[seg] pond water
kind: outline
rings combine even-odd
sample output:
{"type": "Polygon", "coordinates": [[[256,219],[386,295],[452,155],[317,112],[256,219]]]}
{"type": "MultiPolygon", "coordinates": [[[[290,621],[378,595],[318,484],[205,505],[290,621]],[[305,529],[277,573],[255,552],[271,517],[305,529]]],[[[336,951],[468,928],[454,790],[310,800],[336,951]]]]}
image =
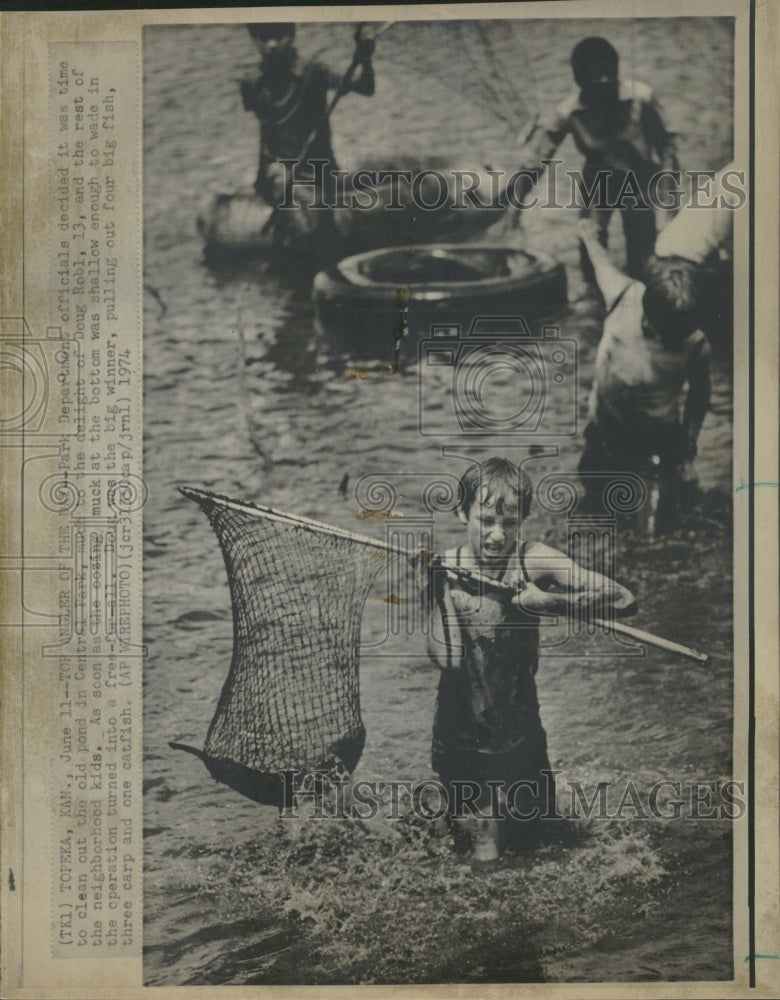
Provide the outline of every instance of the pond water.
{"type": "MultiPolygon", "coordinates": [[[[232,639],[230,598],[217,541],[199,510],[177,492],[185,484],[257,501],[380,538],[384,525],[359,519],[351,487],[366,475],[393,479],[411,516],[421,511],[420,476],[460,475],[466,458],[486,454],[471,440],[456,441],[455,456],[442,457],[440,437],[419,431],[452,419],[447,370],[425,371],[408,353],[394,379],[367,363],[346,372],[330,365],[327,346],[314,330],[310,269],[265,261],[218,273],[205,266],[194,219],[206,195],[250,186],[256,169],[257,123],[241,109],[237,80],[256,65],[256,53],[240,24],[150,29],[144,35],[145,475],[151,489],[145,513],[144,622],[149,653],[144,672],[145,980],[148,984],[320,984],[446,982],[558,982],[722,979],[732,977],[732,831],[729,820],[639,818],[627,808],[621,818],[566,821],[530,852],[508,856],[495,872],[479,873],[452,851],[447,835],[410,820],[293,824],[211,780],[199,761],[168,748],[169,739],[202,746],[230,662],[232,639]]],[[[559,784],[633,783],[643,801],[657,781],[722,782],[730,778],[732,753],[731,368],[726,350],[715,363],[712,405],[701,434],[697,464],[704,502],[678,530],[655,540],[629,525],[618,536],[616,576],[639,597],[638,625],[712,654],[706,668],[651,648],[645,657],[619,656],[603,636],[578,640],[542,660],[537,678],[542,718],[559,784]]],[[[537,21],[484,28],[398,23],[383,34],[376,51],[377,94],[370,100],[348,95],[334,113],[335,151],[345,169],[403,151],[510,164],[516,135],[538,110],[564,97],[571,87],[568,52],[585,35],[604,34],[621,52],[621,73],[653,85],[680,140],[681,162],[697,169],[715,169],[731,158],[732,36],[728,21],[537,21]]],[[[421,781],[431,776],[429,753],[437,677],[421,636],[400,631],[361,665],[361,705],[368,738],[356,778],[421,781]]],[[[572,211],[547,209],[504,221],[483,236],[487,243],[540,249],[567,265],[570,298],[559,336],[578,345],[578,396],[551,397],[549,419],[562,428],[573,404],[582,419],[601,322],[600,306],[581,278],[572,211]]],[[[335,69],[350,63],[351,29],[337,25],[301,27],[298,46],[305,55],[323,52],[335,69]]],[[[533,458],[531,476],[575,469],[582,439],[573,435],[533,458]]],[[[537,505],[524,527],[525,534],[565,546],[565,522],[537,505]]],[[[389,611],[378,587],[366,603],[363,642],[381,639],[389,611]]],[[[460,541],[457,518],[442,514],[436,520],[437,547],[460,541]]],[[[496,407],[512,413],[513,383],[492,381],[496,407]]],[[[560,157],[576,167],[580,158],[567,140],[560,157]]]]}

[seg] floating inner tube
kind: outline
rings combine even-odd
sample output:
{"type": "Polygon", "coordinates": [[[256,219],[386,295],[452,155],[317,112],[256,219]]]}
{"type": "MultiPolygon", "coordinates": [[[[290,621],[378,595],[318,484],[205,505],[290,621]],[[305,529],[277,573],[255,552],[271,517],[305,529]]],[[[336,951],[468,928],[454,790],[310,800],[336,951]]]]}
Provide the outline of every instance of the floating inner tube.
{"type": "Polygon", "coordinates": [[[567,305],[566,269],[552,258],[514,248],[479,245],[414,246],[411,252],[401,248],[386,248],[350,257],[316,275],[312,289],[318,329],[330,341],[336,352],[354,356],[383,358],[391,352],[393,330],[399,319],[398,291],[412,290],[408,314],[410,337],[429,336],[431,324],[451,324],[466,332],[478,317],[522,317],[532,329],[567,305]]]}
{"type": "Polygon", "coordinates": [[[487,167],[467,172],[478,181],[479,201],[465,199],[457,179],[464,173],[454,162],[437,156],[423,160],[406,157],[393,164],[368,164],[355,174],[348,174],[338,198],[339,206],[328,212],[312,207],[313,194],[306,185],[296,189],[295,200],[300,207],[275,211],[252,191],[217,195],[204,204],[196,223],[205,244],[207,258],[216,264],[221,257],[259,255],[282,251],[334,261],[346,255],[387,246],[473,238],[498,221],[507,204],[495,181],[496,172],[487,167]],[[387,180],[387,174],[408,175],[403,179],[387,180]],[[423,176],[427,182],[420,184],[407,180],[423,176]]]}

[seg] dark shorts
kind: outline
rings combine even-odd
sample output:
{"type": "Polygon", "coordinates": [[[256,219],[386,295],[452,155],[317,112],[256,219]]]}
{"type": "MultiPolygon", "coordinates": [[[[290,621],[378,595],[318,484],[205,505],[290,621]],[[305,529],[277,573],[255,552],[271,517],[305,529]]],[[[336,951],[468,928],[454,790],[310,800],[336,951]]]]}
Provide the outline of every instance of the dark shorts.
{"type": "Polygon", "coordinates": [[[541,727],[538,732],[513,749],[503,753],[484,752],[472,749],[433,744],[432,763],[448,793],[449,813],[456,816],[473,811],[468,803],[472,803],[485,815],[511,816],[514,812],[522,818],[532,818],[535,810],[541,815],[554,813],[555,793],[554,777],[550,772],[545,733],[541,727]]]}
{"type": "Polygon", "coordinates": [[[584,432],[586,444],[578,466],[580,473],[594,473],[647,472],[655,455],[660,461],[659,471],[672,473],[684,460],[684,441],[682,427],[678,424],[663,425],[652,429],[590,422],[584,432]]]}
{"type": "MultiPolygon", "coordinates": [[[[649,181],[653,171],[645,170],[638,175],[633,173],[634,182],[642,193],[642,205],[634,204],[637,199],[627,195],[623,187],[628,178],[624,172],[608,171],[608,181],[606,193],[606,204],[618,206],[623,197],[625,207],[618,207],[625,238],[626,274],[641,281],[645,263],[654,251],[656,236],[656,218],[647,193],[649,181]]],[[[598,238],[602,246],[606,247],[608,240],[607,233],[613,210],[597,204],[587,208],[583,206],[580,210],[580,217],[594,220],[598,228],[598,238]]],[[[599,170],[586,162],[583,172],[583,181],[587,188],[593,189],[599,170]]],[[[587,279],[596,281],[587,252],[583,252],[583,266],[587,279]]]]}

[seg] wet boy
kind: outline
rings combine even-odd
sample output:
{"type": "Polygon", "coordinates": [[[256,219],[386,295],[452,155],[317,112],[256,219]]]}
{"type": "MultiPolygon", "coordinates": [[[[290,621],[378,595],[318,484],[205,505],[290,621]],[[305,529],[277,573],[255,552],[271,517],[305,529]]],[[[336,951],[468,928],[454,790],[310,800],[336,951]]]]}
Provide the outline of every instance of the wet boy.
{"type": "Polygon", "coordinates": [[[570,134],[584,159],[582,179],[587,190],[596,192],[591,206],[582,205],[581,216],[595,220],[601,245],[607,247],[607,232],[613,206],[620,210],[626,245],[626,271],[639,278],[645,260],[652,254],[656,235],[655,213],[649,191],[652,177],[662,170],[678,170],[673,137],[666,129],[651,88],[637,81],[619,80],[618,72],[619,56],[613,46],[601,37],[589,37],[579,42],[571,54],[571,65],[577,88],[534,133],[521,156],[524,163],[534,168],[553,156],[564,138],[570,134]],[[599,174],[605,178],[605,187],[600,186],[599,174]]]}
{"type": "Polygon", "coordinates": [[[507,459],[492,458],[467,470],[461,481],[457,515],[466,528],[466,543],[445,553],[442,563],[479,573],[513,589],[499,589],[438,568],[434,569],[432,627],[429,636],[429,655],[441,669],[433,736],[432,764],[448,792],[450,813],[459,829],[469,832],[477,861],[494,861],[508,838],[508,816],[514,812],[527,821],[511,824],[523,830],[534,815],[544,815],[554,803],[554,784],[547,755],[546,736],[540,720],[535,678],[539,660],[539,615],[634,613],[634,598],[627,589],[600,574],[587,571],[560,552],[540,542],[517,542],[520,526],[530,507],[532,492],[527,476],[507,459]]]}
{"type": "MultiPolygon", "coordinates": [[[[324,160],[323,193],[326,202],[332,204],[329,194],[332,183],[332,172],[337,166],[332,147],[329,119],[327,115],[328,91],[339,89],[345,81],[319,61],[303,62],[295,48],[295,24],[278,22],[246,25],[262,57],[259,77],[242,81],[241,90],[245,109],[253,112],[259,120],[261,128],[259,165],[255,188],[268,204],[274,207],[284,202],[288,181],[287,170],[279,160],[301,158],[302,162],[293,171],[294,181],[311,182],[315,177],[315,169],[309,160],[324,160]]],[[[358,75],[346,83],[344,93],[354,92],[369,96],[373,94],[375,85],[371,59],[374,43],[357,28],[355,58],[360,68],[358,75]]],[[[310,182],[303,190],[307,193],[311,190],[310,182]]]]}
{"type": "Polygon", "coordinates": [[[589,473],[645,472],[650,465],[674,484],[695,483],[694,462],[699,432],[709,405],[711,348],[704,333],[698,327],[700,316],[699,267],[679,257],[651,258],[647,264],[645,282],[634,281],[612,265],[590,222],[580,221],[580,238],[591,259],[607,312],[596,358],[589,407],[589,423],[585,431],[586,447],[579,466],[587,492],[589,473]]]}

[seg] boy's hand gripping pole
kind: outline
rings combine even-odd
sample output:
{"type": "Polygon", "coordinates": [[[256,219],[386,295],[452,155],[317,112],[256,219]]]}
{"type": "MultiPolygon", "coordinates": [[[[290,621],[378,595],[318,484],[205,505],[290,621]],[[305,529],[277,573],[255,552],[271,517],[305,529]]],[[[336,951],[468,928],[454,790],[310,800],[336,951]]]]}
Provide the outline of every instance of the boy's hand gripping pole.
{"type": "MultiPolygon", "coordinates": [[[[578,610],[578,620],[589,622],[601,628],[636,640],[640,642],[675,654],[703,665],[708,665],[711,659],[709,655],[694,649],[618,621],[599,618],[583,618],[578,610]]],[[[451,567],[440,564],[448,573],[477,581],[487,586],[516,594],[516,588],[510,584],[495,580],[476,571],[459,567],[451,567]]]]}
{"type": "MultiPolygon", "coordinates": [[[[494,579],[469,568],[451,565],[440,561],[437,555],[426,550],[411,552],[400,544],[394,544],[266,506],[245,501],[238,501],[206,491],[189,487],[179,487],[179,492],[189,499],[197,501],[199,497],[204,497],[227,508],[293,525],[315,533],[345,538],[378,550],[404,557],[414,565],[430,569],[434,567],[454,576],[478,582],[485,586],[514,594],[518,592],[516,587],[494,579]]],[[[588,620],[599,626],[702,664],[708,664],[711,658],[706,654],[620,622],[593,618],[588,620]]]]}

